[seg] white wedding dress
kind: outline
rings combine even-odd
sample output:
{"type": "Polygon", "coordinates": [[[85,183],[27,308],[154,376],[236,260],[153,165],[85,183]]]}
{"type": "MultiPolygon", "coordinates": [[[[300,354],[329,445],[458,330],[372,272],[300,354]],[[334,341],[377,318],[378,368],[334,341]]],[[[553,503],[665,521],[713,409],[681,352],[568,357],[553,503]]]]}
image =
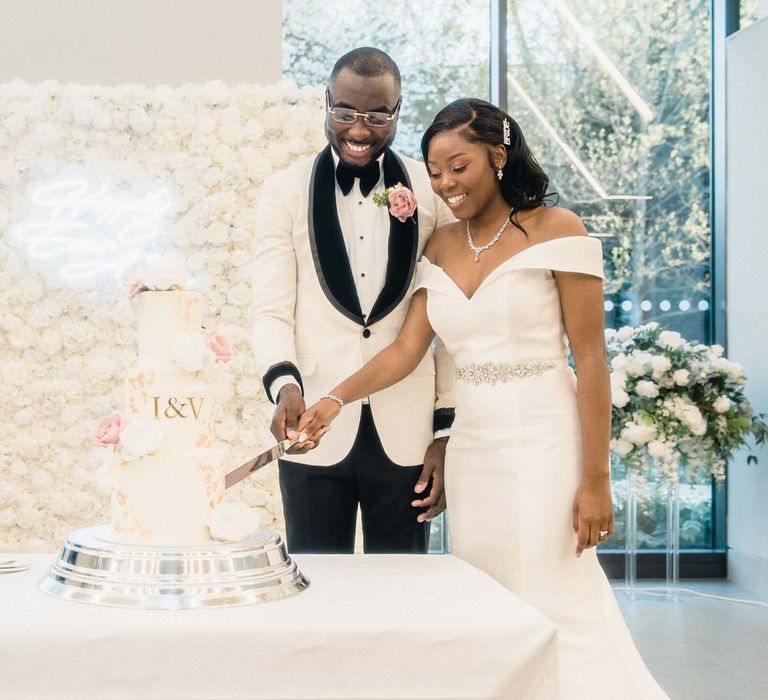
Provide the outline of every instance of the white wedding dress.
{"type": "Polygon", "coordinates": [[[427,289],[429,322],[453,355],[457,368],[456,415],[446,456],[447,510],[453,553],[485,572],[546,614],[558,627],[560,697],[582,700],[666,698],[639,656],[593,548],[575,557],[576,538],[572,526],[572,507],[582,468],[580,423],[577,407],[575,374],[566,362],[568,349],[553,270],[579,272],[603,278],[601,241],[584,236],[567,236],[530,246],[495,268],[469,299],[441,268],[424,259],[417,264],[417,288],[427,289]]]}

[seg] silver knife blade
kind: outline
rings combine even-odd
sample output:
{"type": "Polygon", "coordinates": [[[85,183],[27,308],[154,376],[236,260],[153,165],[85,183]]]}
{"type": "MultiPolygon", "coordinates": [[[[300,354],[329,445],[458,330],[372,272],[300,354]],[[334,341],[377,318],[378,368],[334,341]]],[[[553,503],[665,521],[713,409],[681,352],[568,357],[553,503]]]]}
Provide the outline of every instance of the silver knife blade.
{"type": "Polygon", "coordinates": [[[236,484],[251,474],[284,455],[289,448],[295,444],[295,440],[286,439],[233,470],[226,474],[225,479],[225,490],[236,484]]]}

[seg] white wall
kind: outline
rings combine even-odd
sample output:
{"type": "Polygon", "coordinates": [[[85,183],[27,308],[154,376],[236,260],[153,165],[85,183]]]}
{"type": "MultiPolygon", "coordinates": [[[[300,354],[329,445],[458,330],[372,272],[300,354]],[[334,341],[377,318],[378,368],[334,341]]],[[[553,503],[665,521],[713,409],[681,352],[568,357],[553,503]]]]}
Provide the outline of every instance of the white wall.
{"type": "Polygon", "coordinates": [[[198,83],[219,80],[232,85],[244,82],[268,84],[279,81],[281,74],[281,0],[0,0],[0,83],[18,78],[35,83],[49,78],[64,82],[109,85],[128,83],[180,85],[189,82],[198,83]]]}
{"type": "MultiPolygon", "coordinates": [[[[748,395],[757,412],[768,412],[768,271],[768,195],[768,91],[764,90],[768,58],[768,18],[764,18],[728,39],[727,52],[727,298],[729,358],[744,364],[748,380],[748,395]]],[[[768,595],[768,448],[758,452],[759,465],[747,465],[743,455],[735,460],[729,471],[728,506],[729,579],[750,590],[768,595]]]]}

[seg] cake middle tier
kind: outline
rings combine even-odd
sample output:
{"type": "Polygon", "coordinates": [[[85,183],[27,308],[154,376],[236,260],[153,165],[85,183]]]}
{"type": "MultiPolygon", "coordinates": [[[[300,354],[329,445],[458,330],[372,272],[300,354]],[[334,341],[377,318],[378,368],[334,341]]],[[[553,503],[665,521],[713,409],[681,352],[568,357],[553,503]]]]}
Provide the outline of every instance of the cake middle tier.
{"type": "Polygon", "coordinates": [[[201,373],[191,373],[180,370],[169,370],[157,371],[141,368],[128,369],[126,380],[126,406],[125,415],[128,422],[141,420],[161,427],[164,433],[163,447],[172,452],[188,452],[193,449],[208,449],[214,445],[213,422],[213,401],[209,386],[204,380],[201,373]]]}

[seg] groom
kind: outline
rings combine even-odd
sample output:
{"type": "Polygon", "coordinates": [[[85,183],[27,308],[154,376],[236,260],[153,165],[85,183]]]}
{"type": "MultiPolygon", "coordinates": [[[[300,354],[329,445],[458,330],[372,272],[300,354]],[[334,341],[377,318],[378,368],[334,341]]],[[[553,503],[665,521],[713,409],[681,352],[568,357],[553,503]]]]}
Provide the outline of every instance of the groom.
{"type": "MultiPolygon", "coordinates": [[[[431,233],[454,218],[431,190],[424,165],[391,151],[401,104],[399,68],[386,53],[374,48],[358,48],[342,56],[334,66],[326,94],[325,130],[329,144],[319,155],[298,161],[265,184],[255,248],[253,324],[254,351],[268,398],[275,404],[271,430],[277,440],[297,438],[296,427],[303,410],[394,340],[404,320],[413,290],[414,268],[431,233]],[[372,197],[399,183],[413,191],[419,208],[401,223],[372,197]]],[[[289,549],[293,552],[353,553],[358,504],[361,512],[366,553],[427,552],[430,519],[444,508],[443,468],[447,430],[453,419],[453,364],[442,346],[437,344],[412,374],[393,387],[347,407],[321,442],[307,455],[313,443],[299,443],[278,466],[289,549]]]]}

